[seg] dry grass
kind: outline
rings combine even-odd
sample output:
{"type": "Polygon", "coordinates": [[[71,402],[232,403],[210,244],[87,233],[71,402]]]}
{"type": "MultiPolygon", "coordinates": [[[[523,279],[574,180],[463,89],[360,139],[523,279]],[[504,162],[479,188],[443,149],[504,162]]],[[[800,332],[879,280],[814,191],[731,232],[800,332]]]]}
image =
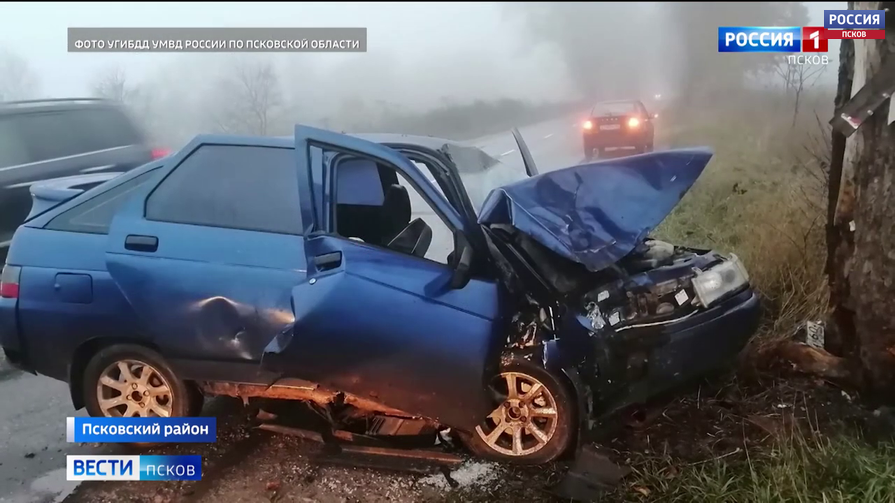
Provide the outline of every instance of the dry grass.
{"type": "MultiPolygon", "coordinates": [[[[682,121],[689,124],[671,138],[673,147],[707,145],[715,149],[715,156],[701,179],[656,232],[659,238],[733,252],[743,259],[767,310],[766,323],[761,335],[755,342],[762,346],[789,334],[796,323],[823,314],[827,292],[823,273],[825,254],[826,165],[828,126],[819,121],[810,107],[793,127],[791,106],[787,109],[785,98],[759,95],[751,101],[715,107],[682,121]]],[[[670,120],[677,120],[682,114],[674,113],[670,120]]]]}
{"type": "MultiPolygon", "coordinates": [[[[696,114],[668,113],[666,119],[693,124],[672,137],[673,146],[709,145],[717,154],[698,183],[657,231],[658,238],[734,252],[744,260],[766,308],[765,324],[746,355],[762,355],[783,338],[790,336],[797,322],[824,317],[828,292],[824,272],[827,173],[829,127],[816,117],[830,118],[832,95],[803,97],[808,104],[794,126],[791,107],[784,97],[757,94],[736,103],[709,107],[696,114]]],[[[717,454],[697,462],[669,455],[645,455],[634,461],[635,475],[623,498],[637,501],[688,502],[694,501],[769,502],[895,502],[895,444],[886,442],[873,445],[842,429],[827,429],[828,437],[803,416],[784,429],[786,433],[753,447],[743,438],[744,448],[730,456],[717,454]]],[[[756,396],[772,392],[772,386],[756,396]]],[[[854,405],[842,410],[861,410],[854,405]]]]}
{"type": "Polygon", "coordinates": [[[889,444],[871,446],[856,439],[844,436],[831,438],[811,432],[807,433],[799,431],[792,434],[769,449],[749,455],[745,459],[732,461],[725,458],[717,458],[701,463],[678,468],[673,464],[655,459],[637,470],[635,487],[652,488],[643,500],[669,502],[752,502],[756,503],[813,502],[890,502],[895,500],[892,488],[895,483],[895,445],[889,444]]]}

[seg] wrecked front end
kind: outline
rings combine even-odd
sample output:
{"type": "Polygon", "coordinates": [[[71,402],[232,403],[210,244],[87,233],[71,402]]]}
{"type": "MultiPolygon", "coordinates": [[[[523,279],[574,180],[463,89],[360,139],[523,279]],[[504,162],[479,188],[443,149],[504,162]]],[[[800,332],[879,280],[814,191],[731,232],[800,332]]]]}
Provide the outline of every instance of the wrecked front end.
{"type": "Polygon", "coordinates": [[[673,245],[647,237],[698,178],[711,156],[707,151],[690,150],[596,163],[541,175],[506,188],[488,198],[480,218],[499,276],[521,304],[507,343],[507,352],[539,359],[545,367],[578,376],[570,380],[582,399],[578,406],[591,418],[649,398],[732,363],[757,329],[761,310],[743,263],[734,255],[673,245]]]}

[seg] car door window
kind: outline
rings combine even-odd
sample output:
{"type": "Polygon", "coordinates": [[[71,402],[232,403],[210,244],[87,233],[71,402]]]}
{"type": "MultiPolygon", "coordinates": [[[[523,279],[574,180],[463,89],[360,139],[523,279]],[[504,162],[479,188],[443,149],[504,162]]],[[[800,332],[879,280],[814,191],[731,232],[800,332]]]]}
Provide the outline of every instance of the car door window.
{"type": "Polygon", "coordinates": [[[3,168],[28,163],[30,160],[27,149],[19,133],[14,117],[0,118],[0,168],[3,168]]]}
{"type": "Polygon", "coordinates": [[[293,149],[254,146],[206,145],[193,152],[176,167],[148,197],[145,218],[156,221],[298,235],[302,233],[297,174],[293,149]]]}
{"type": "Polygon", "coordinates": [[[443,264],[448,264],[448,256],[453,250],[453,233],[441,215],[403,173],[389,166],[367,161],[366,173],[378,174],[378,179],[362,184],[351,182],[360,179],[361,175],[348,176],[339,170],[362,169],[356,158],[343,158],[336,161],[334,167],[336,184],[335,231],[338,235],[443,264]],[[419,243],[418,247],[408,246],[408,243],[419,243]],[[425,244],[419,241],[425,239],[425,244]]]}
{"type": "Polygon", "coordinates": [[[71,120],[66,112],[41,112],[24,114],[17,118],[19,130],[28,147],[33,161],[42,161],[70,156],[85,152],[84,147],[79,140],[77,123],[71,120]]]}
{"type": "Polygon", "coordinates": [[[79,124],[78,130],[82,136],[81,140],[85,151],[97,151],[142,143],[141,136],[133,124],[123,111],[112,107],[96,107],[73,111],[68,119],[79,124]]]}

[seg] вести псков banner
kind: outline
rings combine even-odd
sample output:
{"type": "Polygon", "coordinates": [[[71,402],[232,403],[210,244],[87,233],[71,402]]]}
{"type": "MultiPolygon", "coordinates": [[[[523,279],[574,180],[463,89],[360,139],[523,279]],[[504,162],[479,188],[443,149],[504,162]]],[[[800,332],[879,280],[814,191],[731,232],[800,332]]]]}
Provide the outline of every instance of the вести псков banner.
{"type": "Polygon", "coordinates": [[[190,481],[201,480],[202,468],[202,460],[200,455],[156,455],[152,456],[128,455],[68,455],[66,461],[66,481],[190,481]]]}

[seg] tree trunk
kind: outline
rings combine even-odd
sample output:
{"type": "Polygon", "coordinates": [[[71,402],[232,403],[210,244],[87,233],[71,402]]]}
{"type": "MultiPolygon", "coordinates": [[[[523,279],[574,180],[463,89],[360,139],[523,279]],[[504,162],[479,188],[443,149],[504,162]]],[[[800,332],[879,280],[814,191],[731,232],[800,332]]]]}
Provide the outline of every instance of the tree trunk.
{"type": "MultiPolygon", "coordinates": [[[[832,141],[828,222],[828,253],[827,270],[830,283],[833,332],[826,349],[851,359],[859,367],[867,398],[873,402],[895,402],[895,253],[895,130],[888,124],[889,104],[887,100],[849,139],[834,131],[832,141]]],[[[843,41],[836,106],[841,106],[871,78],[882,63],[895,56],[895,24],[890,15],[886,28],[886,40],[843,41]]],[[[895,6],[895,2],[849,2],[849,9],[880,10],[895,6]]]]}

